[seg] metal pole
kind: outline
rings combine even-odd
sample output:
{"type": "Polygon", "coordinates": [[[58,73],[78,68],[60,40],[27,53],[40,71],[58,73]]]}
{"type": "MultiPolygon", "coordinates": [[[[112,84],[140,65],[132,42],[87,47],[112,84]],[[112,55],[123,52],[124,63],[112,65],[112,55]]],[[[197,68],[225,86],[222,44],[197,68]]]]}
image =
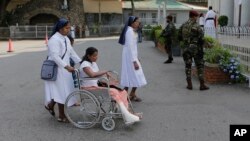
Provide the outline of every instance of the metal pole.
{"type": "Polygon", "coordinates": [[[239,4],[239,16],[238,25],[239,29],[238,27],[239,34],[238,32],[238,38],[240,38],[240,33],[241,19],[241,14],[242,8],[242,4],[239,4]]]}
{"type": "Polygon", "coordinates": [[[242,4],[240,4],[239,7],[239,15],[238,26],[241,26],[241,14],[242,8],[242,4]]]}
{"type": "Polygon", "coordinates": [[[100,37],[101,33],[101,27],[100,29],[101,25],[101,1],[99,0],[99,15],[98,28],[99,33],[98,33],[100,37]]]}
{"type": "Polygon", "coordinates": [[[158,4],[158,6],[157,19],[158,25],[160,25],[160,17],[161,19],[160,14],[160,4],[158,4]]]}
{"type": "MultiPolygon", "coordinates": [[[[37,39],[37,24],[35,27],[35,31],[36,37],[37,39]]],[[[46,36],[47,34],[47,29],[46,31],[46,36]]],[[[46,26],[47,28],[47,25],[46,26]]]]}
{"type": "MultiPolygon", "coordinates": [[[[163,4],[163,19],[167,18],[166,17],[166,1],[164,1],[163,4]]],[[[166,25],[166,21],[164,20],[163,20],[163,27],[167,26],[166,25]]]]}

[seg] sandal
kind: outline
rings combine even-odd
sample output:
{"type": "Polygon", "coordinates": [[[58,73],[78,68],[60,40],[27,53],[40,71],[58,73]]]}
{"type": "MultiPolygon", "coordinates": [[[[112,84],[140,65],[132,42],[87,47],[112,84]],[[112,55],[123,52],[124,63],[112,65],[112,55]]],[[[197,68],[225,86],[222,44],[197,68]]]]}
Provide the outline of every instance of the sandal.
{"type": "Polygon", "coordinates": [[[140,102],[142,101],[142,99],[136,96],[130,96],[130,99],[131,101],[140,102]]]}
{"type": "Polygon", "coordinates": [[[65,123],[69,123],[69,120],[66,118],[58,118],[57,121],[60,122],[65,123]]]}
{"type": "Polygon", "coordinates": [[[55,116],[55,113],[53,109],[49,108],[49,106],[45,106],[45,109],[49,111],[49,113],[53,116],[55,116]]]}

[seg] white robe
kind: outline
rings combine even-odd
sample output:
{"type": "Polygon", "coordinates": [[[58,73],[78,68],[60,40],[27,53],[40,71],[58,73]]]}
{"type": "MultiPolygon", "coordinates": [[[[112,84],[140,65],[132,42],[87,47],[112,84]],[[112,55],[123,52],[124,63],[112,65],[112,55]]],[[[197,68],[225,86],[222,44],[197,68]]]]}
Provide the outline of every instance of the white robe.
{"type": "Polygon", "coordinates": [[[79,63],[81,60],[75,52],[72,47],[70,41],[67,36],[64,36],[57,32],[49,39],[48,44],[48,52],[49,60],[54,60],[58,66],[58,72],[56,81],[45,81],[45,105],[46,105],[52,100],[50,99],[54,99],[55,102],[59,103],[64,104],[67,97],[74,89],[72,74],[73,73],[68,72],[64,67],[70,64],[70,56],[74,61],[75,63],[79,63]],[[66,40],[67,46],[67,51],[63,59],[61,59],[66,50],[65,40],[66,40]]]}
{"type": "Polygon", "coordinates": [[[215,24],[216,14],[213,10],[209,10],[206,15],[205,18],[205,26],[204,24],[205,31],[205,35],[208,36],[215,38],[216,38],[216,29],[215,24]],[[208,18],[212,18],[215,20],[208,20],[208,18]]]}
{"type": "Polygon", "coordinates": [[[142,68],[138,58],[137,46],[138,36],[137,32],[134,32],[133,28],[129,26],[126,33],[125,38],[125,45],[123,46],[122,59],[121,79],[121,83],[120,81],[121,86],[128,87],[139,87],[143,86],[147,84],[142,68]],[[136,61],[139,66],[139,70],[135,70],[133,62],[136,61]]]}

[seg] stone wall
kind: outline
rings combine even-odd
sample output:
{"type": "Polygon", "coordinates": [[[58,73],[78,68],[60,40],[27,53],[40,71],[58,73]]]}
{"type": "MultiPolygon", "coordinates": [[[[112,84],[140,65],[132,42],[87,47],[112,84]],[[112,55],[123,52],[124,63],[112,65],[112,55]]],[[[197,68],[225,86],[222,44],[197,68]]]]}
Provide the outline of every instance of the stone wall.
{"type": "MultiPolygon", "coordinates": [[[[59,18],[65,18],[70,19],[70,21],[72,25],[81,26],[84,24],[84,19],[83,5],[83,1],[81,0],[76,0],[72,1],[68,0],[68,7],[67,9],[63,9],[63,0],[30,0],[30,1],[20,6],[12,11],[12,15],[11,20],[9,24],[14,26],[17,22],[20,25],[28,25],[32,22],[29,21],[34,17],[38,15],[38,16],[44,14],[49,15],[53,15],[59,18]]],[[[42,21],[40,22],[46,23],[46,21],[42,21]]]]}

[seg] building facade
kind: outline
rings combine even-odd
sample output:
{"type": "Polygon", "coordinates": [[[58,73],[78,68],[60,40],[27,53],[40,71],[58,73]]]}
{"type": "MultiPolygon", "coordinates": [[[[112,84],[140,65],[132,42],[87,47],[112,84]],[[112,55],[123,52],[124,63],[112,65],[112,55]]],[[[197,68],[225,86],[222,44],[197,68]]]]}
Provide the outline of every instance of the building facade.
{"type": "Polygon", "coordinates": [[[208,0],[176,0],[178,1],[187,3],[197,5],[203,6],[207,6],[208,2],[208,0]]]}
{"type": "Polygon", "coordinates": [[[99,24],[103,25],[118,24],[122,24],[122,6],[120,0],[62,0],[11,0],[6,9],[10,13],[9,20],[9,25],[17,25],[15,24],[24,25],[49,25],[53,24],[60,18],[66,18],[70,20],[71,24],[76,25],[83,25],[87,24],[88,25],[99,24]]]}
{"type": "MultiPolygon", "coordinates": [[[[158,4],[156,0],[149,0],[145,1],[136,1],[134,2],[135,6],[135,15],[139,17],[143,25],[148,24],[153,25],[160,24],[164,26],[164,22],[166,22],[164,15],[163,6],[162,4],[158,4]]],[[[179,2],[175,0],[167,0],[166,7],[166,15],[172,15],[173,17],[173,21],[176,25],[177,27],[181,25],[183,23],[188,20],[189,16],[189,11],[194,9],[200,12],[205,13],[208,9],[205,7],[196,6],[184,3],[179,2]]],[[[131,5],[130,1],[123,1],[123,17],[125,21],[131,13],[131,5]]]]}
{"type": "Polygon", "coordinates": [[[85,19],[86,23],[88,26],[100,24],[101,25],[118,25],[122,24],[122,5],[120,0],[83,0],[84,6],[85,19]]]}
{"type": "Polygon", "coordinates": [[[83,4],[82,0],[76,0],[72,1],[68,0],[52,0],[54,1],[48,0],[12,0],[9,4],[6,9],[10,14],[9,21],[8,25],[17,25],[15,24],[24,25],[52,25],[60,18],[66,18],[70,20],[71,24],[76,25],[80,25],[84,23],[84,15],[83,4]]]}

